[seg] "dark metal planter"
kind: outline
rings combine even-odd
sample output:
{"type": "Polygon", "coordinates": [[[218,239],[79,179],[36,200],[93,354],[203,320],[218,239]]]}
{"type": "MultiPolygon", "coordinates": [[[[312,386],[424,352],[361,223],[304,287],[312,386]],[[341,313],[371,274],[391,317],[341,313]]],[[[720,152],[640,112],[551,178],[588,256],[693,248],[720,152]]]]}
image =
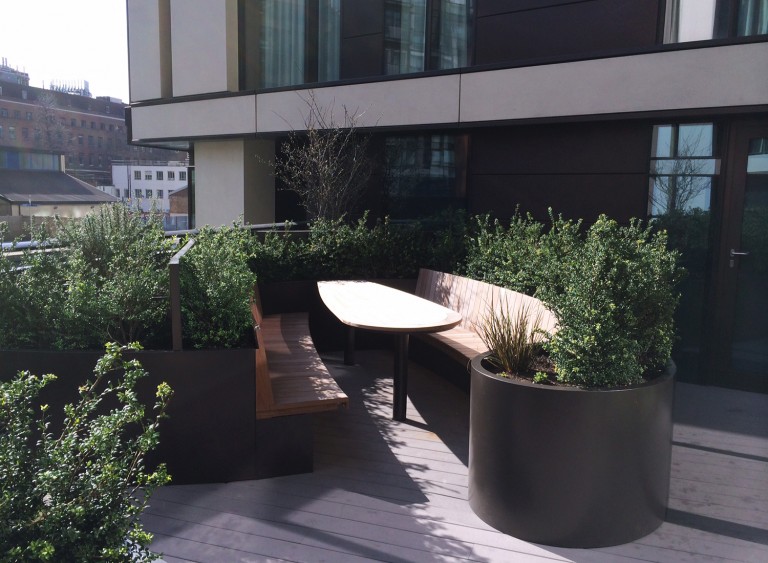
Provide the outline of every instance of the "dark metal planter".
{"type": "Polygon", "coordinates": [[[649,534],[664,521],[668,501],[671,447],[674,368],[670,367],[665,375],[647,384],[614,390],[585,390],[520,383],[496,376],[481,366],[482,355],[471,361],[469,477],[469,502],[475,513],[486,522],[502,532],[527,541],[562,547],[600,547],[627,543],[649,534]]]}
{"type": "MultiPolygon", "coordinates": [[[[153,404],[155,387],[162,381],[168,382],[174,392],[168,411],[169,418],[160,422],[160,446],[147,459],[150,465],[162,461],[166,463],[175,484],[213,482],[264,478],[313,471],[313,456],[311,415],[292,416],[260,421],[255,419],[255,349],[241,349],[184,351],[143,351],[126,355],[138,359],[149,374],[137,387],[140,398],[148,405],[153,404]]],[[[36,374],[55,373],[58,379],[43,390],[41,401],[49,404],[51,414],[60,413],[64,404],[77,401],[77,386],[92,375],[94,365],[102,353],[95,351],[0,350],[0,380],[7,380],[23,369],[36,374]]],[[[60,417],[52,419],[52,430],[62,422],[60,417]]]]}

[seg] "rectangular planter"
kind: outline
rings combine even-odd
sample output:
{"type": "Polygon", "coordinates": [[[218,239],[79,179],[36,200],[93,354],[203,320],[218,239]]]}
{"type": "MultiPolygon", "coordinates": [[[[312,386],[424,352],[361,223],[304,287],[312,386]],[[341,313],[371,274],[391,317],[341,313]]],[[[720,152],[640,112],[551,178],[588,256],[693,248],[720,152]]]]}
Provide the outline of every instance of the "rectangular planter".
{"type": "MultiPolygon", "coordinates": [[[[138,358],[149,375],[139,383],[138,394],[147,405],[153,404],[156,386],[164,380],[175,392],[168,409],[169,418],[162,421],[160,428],[160,445],[147,461],[150,465],[164,460],[175,484],[213,482],[254,479],[312,471],[312,433],[310,416],[294,416],[257,422],[255,415],[255,353],[253,348],[240,349],[185,351],[141,351],[126,356],[138,358]]],[[[59,378],[44,389],[41,400],[50,405],[53,432],[61,423],[62,405],[78,400],[77,386],[92,376],[93,368],[101,354],[97,351],[0,350],[0,380],[7,380],[23,369],[38,375],[53,373],[59,378]]]]}

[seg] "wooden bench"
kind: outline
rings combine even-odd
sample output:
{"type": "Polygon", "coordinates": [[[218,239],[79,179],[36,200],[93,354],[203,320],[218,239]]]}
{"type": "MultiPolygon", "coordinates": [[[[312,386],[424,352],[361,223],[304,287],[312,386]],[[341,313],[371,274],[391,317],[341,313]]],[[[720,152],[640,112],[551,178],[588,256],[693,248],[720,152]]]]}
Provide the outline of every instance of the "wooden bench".
{"type": "Polygon", "coordinates": [[[256,357],[256,418],[260,419],[299,414],[305,414],[336,410],[348,406],[348,398],[332,377],[316,350],[310,335],[307,313],[287,313],[264,316],[258,289],[255,287],[251,307],[257,344],[256,357]]]}
{"type": "Polygon", "coordinates": [[[494,285],[460,276],[426,269],[420,269],[416,287],[416,295],[442,305],[462,314],[462,322],[454,328],[442,332],[413,335],[445,353],[453,359],[466,366],[473,357],[489,350],[480,336],[482,323],[489,314],[491,305],[497,312],[504,306],[508,307],[513,317],[521,307],[527,307],[529,315],[541,314],[540,328],[551,333],[557,329],[556,319],[551,311],[538,299],[494,285]]]}

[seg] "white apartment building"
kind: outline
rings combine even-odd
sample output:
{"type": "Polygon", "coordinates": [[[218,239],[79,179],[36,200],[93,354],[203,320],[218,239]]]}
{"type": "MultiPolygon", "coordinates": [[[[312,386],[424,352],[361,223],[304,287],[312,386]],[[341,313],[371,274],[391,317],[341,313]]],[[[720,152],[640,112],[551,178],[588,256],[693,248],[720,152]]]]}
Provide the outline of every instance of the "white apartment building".
{"type": "Polygon", "coordinates": [[[126,202],[133,207],[139,209],[143,212],[148,212],[154,208],[167,216],[170,212],[170,204],[169,195],[176,191],[187,187],[189,170],[186,162],[149,162],[129,162],[116,163],[112,165],[112,171],[113,185],[111,194],[126,202]]]}

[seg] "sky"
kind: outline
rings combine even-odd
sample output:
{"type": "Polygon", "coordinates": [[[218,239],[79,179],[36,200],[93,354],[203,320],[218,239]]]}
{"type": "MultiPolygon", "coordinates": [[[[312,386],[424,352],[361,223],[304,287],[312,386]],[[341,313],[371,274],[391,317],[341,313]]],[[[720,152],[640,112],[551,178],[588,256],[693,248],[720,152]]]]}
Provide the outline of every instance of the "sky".
{"type": "Polygon", "coordinates": [[[128,78],[126,8],[126,0],[1,0],[3,25],[0,34],[0,60],[7,59],[8,66],[29,74],[31,86],[49,88],[51,81],[79,82],[88,81],[92,96],[110,96],[128,103],[128,78]]]}

